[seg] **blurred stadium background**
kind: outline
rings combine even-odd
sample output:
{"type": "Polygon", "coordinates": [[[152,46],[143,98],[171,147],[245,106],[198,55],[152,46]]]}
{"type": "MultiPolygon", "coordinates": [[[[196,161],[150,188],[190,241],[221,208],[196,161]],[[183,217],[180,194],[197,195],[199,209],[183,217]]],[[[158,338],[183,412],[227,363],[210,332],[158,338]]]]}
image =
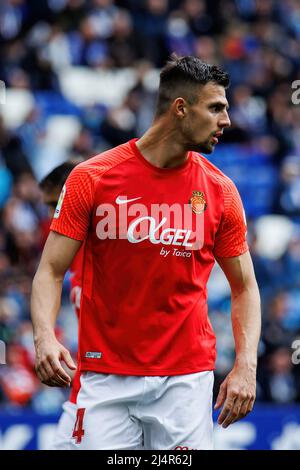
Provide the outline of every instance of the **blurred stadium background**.
{"type": "MultiPolygon", "coordinates": [[[[232,125],[210,159],[235,181],[243,198],[249,226],[248,235],[263,304],[263,327],[259,353],[257,406],[250,416],[225,431],[216,427],[216,447],[226,449],[300,449],[300,367],[292,357],[300,358],[292,346],[300,334],[300,106],[292,102],[292,82],[300,78],[300,0],[114,0],[0,0],[0,78],[3,82],[0,92],[0,338],[7,346],[6,365],[0,365],[0,449],[25,449],[46,448],[68,391],[45,387],[38,382],[34,372],[34,354],[29,309],[31,283],[49,227],[46,209],[41,202],[38,182],[46,173],[71,156],[89,157],[141,134],[151,122],[160,68],[171,53],[196,55],[208,62],[222,64],[230,72],[232,85],[228,93],[232,125]]],[[[230,299],[228,286],[220,270],[216,267],[209,284],[210,315],[218,338],[217,386],[232,366],[234,354],[230,321],[230,299]]],[[[69,281],[65,278],[62,309],[57,329],[58,336],[75,355],[77,346],[77,328],[75,316],[69,303],[69,281]]]]}

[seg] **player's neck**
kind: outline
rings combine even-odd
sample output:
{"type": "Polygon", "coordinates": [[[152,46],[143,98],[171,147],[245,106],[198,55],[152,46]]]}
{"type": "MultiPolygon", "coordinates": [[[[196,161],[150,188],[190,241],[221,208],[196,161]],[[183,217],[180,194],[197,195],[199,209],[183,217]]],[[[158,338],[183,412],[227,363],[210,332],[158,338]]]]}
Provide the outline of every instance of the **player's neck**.
{"type": "Polygon", "coordinates": [[[162,121],[153,124],[146,132],[136,143],[139,150],[146,160],[153,165],[159,168],[174,168],[183,164],[188,157],[188,152],[184,149],[183,145],[178,142],[178,135],[176,135],[176,130],[163,125],[162,121]]]}

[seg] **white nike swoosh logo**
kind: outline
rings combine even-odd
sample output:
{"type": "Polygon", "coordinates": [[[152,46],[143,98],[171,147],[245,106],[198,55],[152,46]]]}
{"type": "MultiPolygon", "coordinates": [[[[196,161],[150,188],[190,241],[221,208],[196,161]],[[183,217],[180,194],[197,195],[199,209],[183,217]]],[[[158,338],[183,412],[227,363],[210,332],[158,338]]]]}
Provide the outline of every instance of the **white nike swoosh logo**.
{"type": "Polygon", "coordinates": [[[136,200],[140,199],[143,197],[139,197],[131,199],[121,199],[120,196],[118,196],[115,201],[118,205],[127,203],[132,202],[136,200]]]}

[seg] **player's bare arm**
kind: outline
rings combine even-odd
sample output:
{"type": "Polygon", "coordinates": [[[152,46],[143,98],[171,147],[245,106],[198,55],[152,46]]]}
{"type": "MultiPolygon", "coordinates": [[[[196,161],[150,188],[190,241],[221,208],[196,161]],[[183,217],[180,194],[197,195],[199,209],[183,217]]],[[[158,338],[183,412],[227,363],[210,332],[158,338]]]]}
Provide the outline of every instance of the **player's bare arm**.
{"type": "Polygon", "coordinates": [[[261,321],[260,298],[258,289],[254,273],[252,261],[248,251],[240,256],[232,258],[223,258],[217,260],[230,283],[232,307],[231,308],[232,322],[236,353],[235,363],[232,370],[221,384],[215,407],[216,409],[222,407],[222,409],[217,422],[225,428],[234,422],[244,417],[252,410],[256,394],[256,380],[257,350],[260,333],[261,321]]]}
{"type": "Polygon", "coordinates": [[[62,360],[71,369],[77,369],[68,350],[61,344],[57,341],[54,330],[57,316],[60,308],[62,285],[64,276],[80,246],[81,242],[64,236],[52,231],[47,239],[39,266],[33,281],[31,301],[31,312],[36,353],[36,368],[37,374],[42,383],[51,386],[58,386],[62,387],[70,385],[71,380],[70,376],[66,373],[61,364],[62,360]]]}

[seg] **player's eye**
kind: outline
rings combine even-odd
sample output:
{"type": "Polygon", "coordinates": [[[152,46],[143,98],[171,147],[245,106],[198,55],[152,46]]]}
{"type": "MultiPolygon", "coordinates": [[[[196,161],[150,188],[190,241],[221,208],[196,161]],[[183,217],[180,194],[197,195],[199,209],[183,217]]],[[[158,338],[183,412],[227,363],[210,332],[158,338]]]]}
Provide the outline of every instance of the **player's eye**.
{"type": "Polygon", "coordinates": [[[218,105],[213,105],[211,108],[213,112],[218,112],[222,111],[223,107],[224,106],[218,105]]]}

